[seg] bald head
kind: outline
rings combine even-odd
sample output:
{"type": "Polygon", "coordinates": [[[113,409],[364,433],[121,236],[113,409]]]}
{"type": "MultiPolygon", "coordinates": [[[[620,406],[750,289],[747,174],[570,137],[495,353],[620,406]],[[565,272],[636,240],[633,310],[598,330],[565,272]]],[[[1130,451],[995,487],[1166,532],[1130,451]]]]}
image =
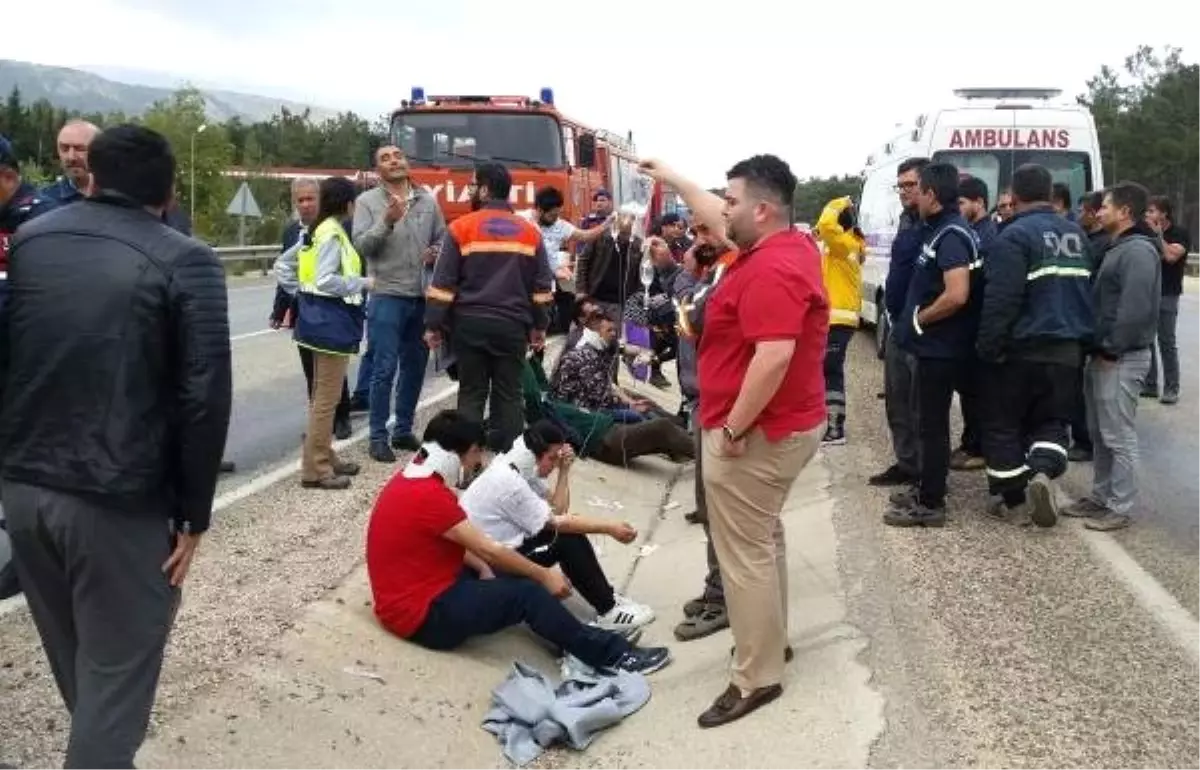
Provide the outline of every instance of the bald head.
{"type": "Polygon", "coordinates": [[[92,141],[99,132],[99,128],[90,122],[79,120],[72,120],[65,124],[59,133],[57,140],[57,151],[63,171],[79,189],[86,189],[89,175],[88,150],[92,141]]]}

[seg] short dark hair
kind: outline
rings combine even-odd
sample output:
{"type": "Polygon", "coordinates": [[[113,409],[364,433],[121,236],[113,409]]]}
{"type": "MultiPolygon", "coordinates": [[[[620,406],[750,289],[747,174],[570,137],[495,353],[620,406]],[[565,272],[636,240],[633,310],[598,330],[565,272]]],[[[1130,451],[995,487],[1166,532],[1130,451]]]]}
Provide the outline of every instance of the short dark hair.
{"type": "Polygon", "coordinates": [[[795,191],[798,181],[786,162],[774,155],[756,155],[734,165],[726,174],[727,180],[742,179],[748,188],[759,196],[767,196],[773,198],[776,202],[790,211],[793,204],[795,191]]]}
{"type": "Polygon", "coordinates": [[[1149,196],[1148,190],[1143,186],[1135,182],[1120,182],[1107,189],[1106,193],[1112,200],[1114,206],[1118,208],[1129,208],[1132,222],[1139,223],[1144,219],[1148,204],[1149,196]]]}
{"type": "Polygon", "coordinates": [[[1060,182],[1054,182],[1052,185],[1052,196],[1050,200],[1060,203],[1065,209],[1070,209],[1072,204],[1072,200],[1070,188],[1066,183],[1060,182]]]}
{"type": "Polygon", "coordinates": [[[959,187],[958,197],[973,201],[981,201],[985,208],[988,206],[989,198],[989,191],[986,182],[979,178],[974,176],[968,176],[960,180],[959,187]]]}
{"type": "Polygon", "coordinates": [[[546,186],[538,190],[535,196],[535,207],[540,211],[546,212],[557,208],[561,208],[564,204],[564,199],[562,194],[558,189],[551,186],[546,186]]]}
{"type": "Polygon", "coordinates": [[[1081,208],[1085,208],[1094,211],[1098,211],[1102,207],[1105,194],[1103,190],[1096,190],[1088,193],[1081,197],[1079,203],[1081,208]]]}
{"type": "Polygon", "coordinates": [[[331,176],[322,180],[319,185],[319,202],[316,223],[321,223],[331,217],[340,219],[345,216],[350,206],[354,201],[357,195],[357,190],[353,182],[346,177],[338,176],[331,176]]]}
{"type": "Polygon", "coordinates": [[[524,445],[538,458],[543,457],[552,445],[566,443],[566,437],[563,431],[559,426],[548,420],[542,419],[532,424],[523,432],[524,445]]]}
{"type": "MultiPolygon", "coordinates": [[[[1012,179],[1012,192],[1015,199],[1020,202],[1027,203],[1039,203],[1049,202],[1054,191],[1054,185],[1051,173],[1047,168],[1039,164],[1030,163],[1019,166],[1014,172],[1012,179]]],[[[1066,206],[1070,208],[1069,188],[1066,206]]]]}
{"type": "Polygon", "coordinates": [[[920,175],[919,190],[924,191],[933,191],[937,200],[943,207],[949,208],[956,207],[958,199],[959,173],[957,167],[952,164],[943,162],[937,162],[926,165],[921,171],[920,175]]]}
{"type": "Polygon", "coordinates": [[[492,200],[508,200],[512,186],[512,179],[508,169],[499,163],[491,162],[483,162],[476,167],[474,175],[478,184],[487,188],[492,200]]]}
{"type": "Polygon", "coordinates": [[[169,143],[163,135],[147,127],[131,124],[122,124],[104,130],[93,139],[88,152],[88,164],[98,190],[110,190],[125,196],[143,206],[164,207],[171,199],[176,169],[176,162],[169,143]]]}
{"type": "Polygon", "coordinates": [[[423,436],[424,443],[435,443],[447,451],[452,452],[461,456],[475,447],[483,447],[485,440],[485,433],[481,423],[471,420],[455,410],[443,410],[433,417],[426,426],[423,436]]]}
{"type": "Polygon", "coordinates": [[[929,158],[923,157],[914,157],[901,162],[897,171],[897,177],[911,171],[916,171],[919,175],[931,162],[929,158]]]}
{"type": "Polygon", "coordinates": [[[599,307],[595,301],[587,297],[576,297],[574,304],[573,320],[583,322],[585,319],[585,306],[589,304],[595,306],[594,312],[602,312],[598,310],[599,307]]]}
{"type": "Polygon", "coordinates": [[[1173,221],[1173,206],[1169,197],[1162,195],[1150,196],[1147,206],[1155,208],[1164,215],[1168,220],[1173,221]]]}
{"type": "Polygon", "coordinates": [[[664,227],[682,223],[683,219],[681,215],[676,212],[669,212],[662,215],[660,221],[659,220],[660,227],[664,227]]]}

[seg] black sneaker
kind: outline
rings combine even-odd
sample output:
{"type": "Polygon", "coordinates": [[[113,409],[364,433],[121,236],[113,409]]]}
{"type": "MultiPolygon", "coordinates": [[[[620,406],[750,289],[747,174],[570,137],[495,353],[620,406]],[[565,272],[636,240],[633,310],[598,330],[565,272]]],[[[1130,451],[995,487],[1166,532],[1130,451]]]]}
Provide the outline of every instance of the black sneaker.
{"type": "Polygon", "coordinates": [[[351,413],[360,413],[369,411],[369,404],[366,398],[358,396],[353,396],[350,401],[350,409],[351,413]]]}
{"type": "Polygon", "coordinates": [[[671,662],[671,655],[669,649],[664,647],[652,647],[644,648],[634,647],[609,668],[611,669],[646,675],[659,671],[671,662]]]}
{"type": "Polygon", "coordinates": [[[945,506],[929,507],[919,503],[911,508],[897,506],[884,514],[883,520],[886,525],[897,527],[943,527],[946,522],[946,513],[945,506]]]}
{"type": "Polygon", "coordinates": [[[1159,403],[1166,405],[1176,405],[1179,401],[1179,394],[1178,390],[1168,389],[1164,391],[1159,403]]]}
{"type": "Polygon", "coordinates": [[[421,448],[421,443],[413,434],[394,435],[391,440],[391,448],[398,451],[415,452],[421,448]]]}
{"type": "Polygon", "coordinates": [[[353,432],[353,429],[349,418],[335,420],[333,431],[334,437],[339,440],[345,440],[350,438],[353,432]]]}
{"type": "Polygon", "coordinates": [[[905,471],[897,465],[892,465],[884,471],[878,474],[871,476],[868,480],[869,486],[897,486],[914,483],[918,480],[916,476],[905,471]]]}
{"type": "Polygon", "coordinates": [[[1091,462],[1093,459],[1093,452],[1092,448],[1082,446],[1077,444],[1068,449],[1068,460],[1071,462],[1091,462]]]}
{"type": "Polygon", "coordinates": [[[671,387],[672,383],[663,375],[661,371],[653,371],[648,381],[650,385],[659,389],[667,389],[671,387]]]}
{"type": "Polygon", "coordinates": [[[1157,385],[1145,385],[1140,394],[1140,398],[1151,399],[1158,399],[1160,394],[1157,385]]]}
{"type": "Polygon", "coordinates": [[[370,444],[368,452],[371,459],[377,462],[386,463],[395,463],[397,459],[396,456],[387,443],[380,441],[375,441],[370,444]]]}
{"type": "Polygon", "coordinates": [[[839,426],[829,425],[823,437],[821,442],[823,446],[840,446],[846,444],[846,437],[844,428],[839,426]]]}

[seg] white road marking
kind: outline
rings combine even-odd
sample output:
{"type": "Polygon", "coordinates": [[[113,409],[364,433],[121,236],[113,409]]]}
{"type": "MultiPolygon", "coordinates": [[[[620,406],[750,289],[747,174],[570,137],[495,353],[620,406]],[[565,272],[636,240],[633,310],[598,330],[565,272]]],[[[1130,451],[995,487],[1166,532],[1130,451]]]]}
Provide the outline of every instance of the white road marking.
{"type": "Polygon", "coordinates": [[[1194,661],[1200,658],[1200,622],[1165,588],[1132,557],[1113,536],[1107,533],[1088,531],[1081,526],[1076,529],[1094,554],[1104,561],[1114,574],[1169,635],[1176,645],[1194,661]]]}
{"type": "Polygon", "coordinates": [[[268,334],[278,333],[279,330],[268,328],[232,336],[230,338],[230,342],[235,342],[268,334]]]}
{"type": "MultiPolygon", "coordinates": [[[[297,459],[257,476],[245,483],[223,494],[214,500],[212,511],[215,514],[233,505],[299,473],[302,463],[297,459]]],[[[418,410],[428,408],[453,395],[458,392],[458,383],[452,383],[436,393],[420,400],[417,405],[418,410]]],[[[0,618],[27,606],[24,594],[0,601],[0,618]]],[[[342,449],[363,441],[369,436],[369,428],[362,428],[347,439],[333,442],[336,449],[342,449]]]]}

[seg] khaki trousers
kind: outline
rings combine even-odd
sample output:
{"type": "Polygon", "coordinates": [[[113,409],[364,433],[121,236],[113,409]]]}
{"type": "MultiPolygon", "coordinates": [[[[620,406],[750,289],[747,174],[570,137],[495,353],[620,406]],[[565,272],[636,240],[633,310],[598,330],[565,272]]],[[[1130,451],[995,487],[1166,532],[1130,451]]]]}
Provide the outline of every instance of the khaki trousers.
{"type": "Polygon", "coordinates": [[[769,442],[759,429],[747,435],[745,453],[739,457],[725,457],[721,452],[724,439],[721,430],[705,430],[702,439],[702,470],[711,531],[722,576],[726,604],[736,648],[730,681],[745,693],[782,682],[787,634],[787,586],[788,576],[784,528],[780,517],[782,506],[798,474],[817,452],[825,424],[808,431],[795,433],[775,443],[769,442]]]}
{"type": "Polygon", "coordinates": [[[335,476],[334,467],[338,459],[332,447],[334,419],[350,357],[313,351],[314,370],[312,390],[308,413],[308,424],[302,454],[302,481],[311,482],[329,478],[335,476]]]}

